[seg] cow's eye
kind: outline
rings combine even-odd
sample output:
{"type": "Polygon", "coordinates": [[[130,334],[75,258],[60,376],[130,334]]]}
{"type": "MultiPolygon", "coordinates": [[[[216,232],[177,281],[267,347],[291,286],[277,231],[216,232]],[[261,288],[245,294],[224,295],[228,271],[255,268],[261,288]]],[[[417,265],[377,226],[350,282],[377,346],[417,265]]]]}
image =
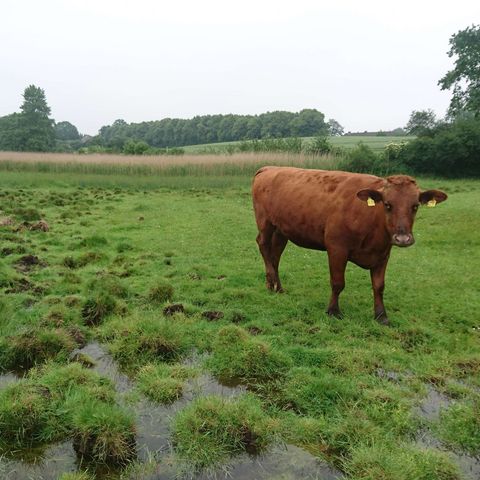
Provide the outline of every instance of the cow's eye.
{"type": "Polygon", "coordinates": [[[386,210],[389,211],[393,210],[392,209],[392,205],[388,203],[385,203],[384,205],[386,210]]]}
{"type": "Polygon", "coordinates": [[[415,213],[418,209],[419,205],[417,204],[415,205],[413,205],[412,209],[415,213]]]}

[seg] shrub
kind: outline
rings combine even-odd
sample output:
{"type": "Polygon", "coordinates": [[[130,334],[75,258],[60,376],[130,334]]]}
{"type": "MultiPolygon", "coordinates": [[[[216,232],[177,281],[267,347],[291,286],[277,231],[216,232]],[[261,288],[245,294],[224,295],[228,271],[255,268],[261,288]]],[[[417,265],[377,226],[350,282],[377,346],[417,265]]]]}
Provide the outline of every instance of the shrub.
{"type": "Polygon", "coordinates": [[[377,160],[377,156],[371,148],[363,143],[359,143],[356,147],[347,152],[346,159],[341,162],[341,169],[346,171],[358,173],[371,173],[375,171],[375,167],[377,160]]]}
{"type": "Polygon", "coordinates": [[[322,155],[327,154],[331,152],[333,147],[326,137],[315,137],[313,141],[310,142],[305,146],[304,151],[305,153],[313,155],[322,155]]]}

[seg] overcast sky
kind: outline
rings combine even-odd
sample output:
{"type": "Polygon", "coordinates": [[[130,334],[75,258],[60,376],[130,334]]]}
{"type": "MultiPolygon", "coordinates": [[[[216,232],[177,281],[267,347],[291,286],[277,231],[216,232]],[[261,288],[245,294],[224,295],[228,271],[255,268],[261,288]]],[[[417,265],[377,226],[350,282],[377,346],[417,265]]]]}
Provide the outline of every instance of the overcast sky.
{"type": "Polygon", "coordinates": [[[430,108],[443,117],[451,94],[439,90],[437,82],[453,64],[447,55],[449,38],[455,32],[480,21],[480,0],[437,1],[311,0],[177,0],[173,1],[135,0],[0,0],[0,116],[19,110],[22,92],[28,84],[43,87],[55,121],[69,120],[83,133],[95,134],[100,127],[121,118],[129,122],[220,113],[253,114],[276,110],[298,111],[304,108],[315,108],[340,122],[347,131],[390,129],[405,125],[412,110],[430,108]]]}

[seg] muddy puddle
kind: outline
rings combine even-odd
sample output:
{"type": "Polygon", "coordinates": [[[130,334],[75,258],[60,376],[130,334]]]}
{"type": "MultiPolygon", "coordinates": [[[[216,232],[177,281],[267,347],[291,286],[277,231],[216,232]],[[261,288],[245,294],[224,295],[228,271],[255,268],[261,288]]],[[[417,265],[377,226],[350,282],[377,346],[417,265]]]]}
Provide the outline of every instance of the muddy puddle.
{"type": "MultiPolygon", "coordinates": [[[[433,434],[428,428],[423,428],[417,435],[415,440],[417,445],[422,448],[435,449],[447,453],[460,468],[467,480],[476,480],[480,479],[480,456],[473,456],[463,452],[453,451],[437,438],[433,434]]],[[[414,412],[420,417],[430,421],[437,421],[440,417],[441,410],[448,408],[452,404],[453,400],[444,394],[437,391],[433,387],[428,387],[428,393],[419,406],[415,408],[414,412]]]]}
{"type": "Polygon", "coordinates": [[[444,394],[439,392],[432,387],[428,387],[428,392],[426,397],[424,398],[419,406],[415,408],[414,412],[419,416],[428,420],[433,421],[438,420],[440,416],[440,412],[444,409],[448,408],[452,401],[448,396],[444,394]]]}
{"type": "MultiPolygon", "coordinates": [[[[210,375],[204,374],[188,381],[182,398],[169,405],[157,405],[138,393],[138,400],[129,401],[129,393],[135,389],[135,383],[119,369],[115,361],[98,342],[93,342],[76,351],[72,354],[86,354],[96,362],[93,370],[113,381],[119,396],[119,401],[133,410],[136,416],[137,440],[137,453],[139,462],[146,462],[153,459],[158,465],[156,473],[143,476],[133,476],[137,480],[172,480],[181,478],[179,467],[173,460],[172,449],[170,442],[170,428],[171,420],[179,410],[183,408],[197,396],[213,394],[228,397],[239,395],[245,392],[246,388],[240,385],[223,385],[210,375]]],[[[342,474],[303,450],[294,446],[275,446],[263,455],[241,455],[233,459],[229,466],[217,471],[185,477],[205,480],[215,478],[272,480],[307,479],[330,480],[342,478],[342,474]]],[[[62,473],[75,471],[82,467],[74,451],[71,440],[39,449],[32,449],[27,451],[11,452],[3,456],[0,452],[0,479],[5,480],[57,480],[62,473]]],[[[119,478],[121,472],[97,470],[94,477],[101,480],[114,480],[119,478]]],[[[15,374],[0,375],[0,389],[18,380],[15,374]]],[[[200,364],[201,358],[192,357],[186,360],[185,364],[200,364]]]]}

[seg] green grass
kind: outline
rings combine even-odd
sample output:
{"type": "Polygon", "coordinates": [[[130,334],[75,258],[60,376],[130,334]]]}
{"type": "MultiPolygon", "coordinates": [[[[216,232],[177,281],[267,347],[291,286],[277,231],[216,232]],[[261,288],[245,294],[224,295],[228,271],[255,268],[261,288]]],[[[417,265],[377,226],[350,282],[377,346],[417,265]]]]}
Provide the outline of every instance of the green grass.
{"type": "Polygon", "coordinates": [[[413,478],[460,479],[452,458],[414,443],[417,430],[428,427],[449,447],[478,454],[475,420],[478,415],[480,337],[478,281],[480,181],[418,179],[423,188],[439,188],[449,193],[449,200],[433,209],[420,209],[415,227],[416,243],[413,248],[393,250],[387,272],[385,298],[392,325],[384,328],[372,319],[372,298],[369,273],[349,264],[346,275],[347,286],[340,300],[346,317],[339,321],[324,314],[330,291],[326,254],[288,245],[279,268],[286,294],[273,294],[265,289],[263,264],[255,242],[256,231],[249,189],[250,177],[245,173],[229,176],[144,177],[63,173],[3,172],[0,181],[1,216],[13,216],[15,225],[0,227],[0,357],[8,368],[37,365],[27,379],[0,391],[0,431],[16,448],[57,439],[54,432],[77,437],[77,445],[97,462],[129,463],[135,420],[118,402],[119,398],[109,382],[77,364],[68,365],[70,349],[92,337],[104,342],[123,368],[137,381],[138,389],[155,402],[168,402],[182,397],[186,380],[183,362],[196,352],[200,353],[195,371],[203,370],[221,379],[246,384],[252,389],[246,401],[200,397],[173,418],[175,455],[193,468],[226,462],[246,448],[239,431],[255,432],[262,447],[279,438],[305,448],[345,471],[349,479],[395,480],[413,478]],[[438,419],[429,423],[417,417],[414,408],[427,392],[427,384],[457,399],[438,419]],[[35,208],[51,227],[48,232],[15,229],[22,220],[14,210],[35,208]],[[26,271],[18,270],[18,260],[25,254],[37,255],[44,263],[26,271]],[[162,310],[171,303],[181,303],[185,311],[165,318],[162,310]],[[222,311],[223,317],[211,320],[202,315],[206,311],[222,311]]]}

